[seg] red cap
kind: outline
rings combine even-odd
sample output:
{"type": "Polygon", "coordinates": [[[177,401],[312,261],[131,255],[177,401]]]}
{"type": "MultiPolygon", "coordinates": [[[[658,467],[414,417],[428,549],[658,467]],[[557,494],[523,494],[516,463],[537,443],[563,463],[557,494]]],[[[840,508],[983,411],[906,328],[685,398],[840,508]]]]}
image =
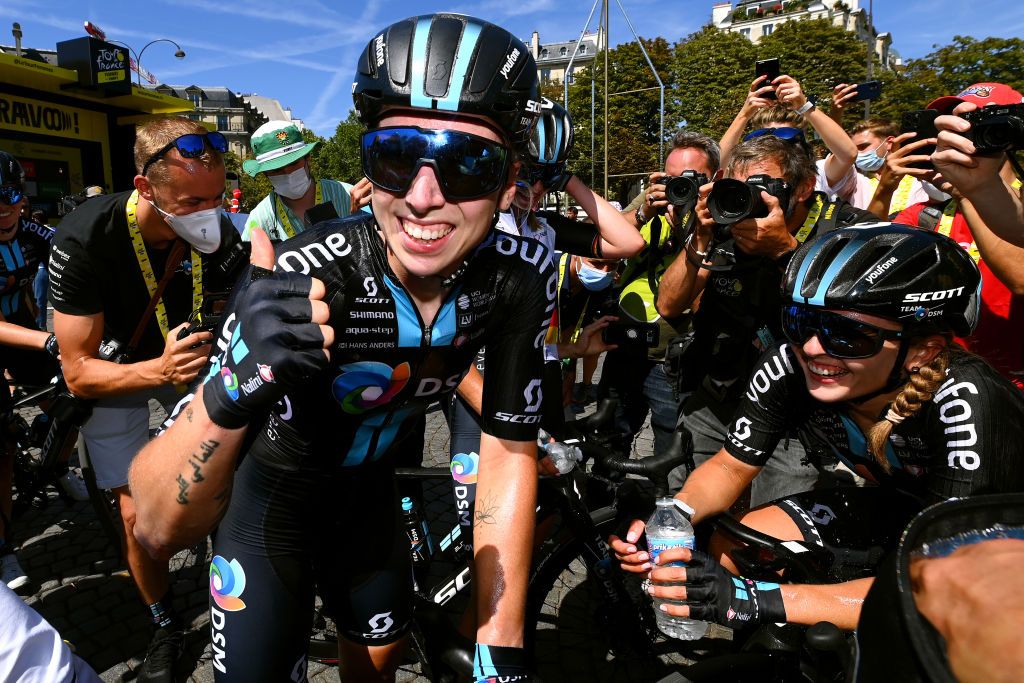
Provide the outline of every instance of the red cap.
{"type": "Polygon", "coordinates": [[[970,86],[956,96],[946,96],[938,98],[930,103],[927,108],[945,114],[951,113],[956,106],[963,102],[970,102],[982,107],[989,105],[1005,105],[1018,104],[1024,102],[1024,97],[1020,93],[1006,85],[995,83],[978,83],[970,86]]]}

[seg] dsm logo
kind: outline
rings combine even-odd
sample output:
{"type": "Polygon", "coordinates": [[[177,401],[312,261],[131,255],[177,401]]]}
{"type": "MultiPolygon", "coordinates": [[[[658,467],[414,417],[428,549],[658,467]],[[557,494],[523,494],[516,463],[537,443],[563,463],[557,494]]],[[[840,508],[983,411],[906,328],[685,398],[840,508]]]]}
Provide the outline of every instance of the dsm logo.
{"type": "Polygon", "coordinates": [[[350,414],[358,414],[387,403],[405,387],[409,380],[411,372],[409,364],[405,361],[394,369],[383,363],[372,361],[361,361],[340,367],[341,373],[334,381],[332,387],[333,395],[344,411],[350,414]]]}
{"type": "Polygon", "coordinates": [[[230,562],[221,556],[215,555],[211,561],[210,570],[210,593],[213,600],[220,609],[230,612],[242,611],[246,605],[240,598],[246,586],[246,579],[244,571],[237,560],[233,558],[230,562]]]}

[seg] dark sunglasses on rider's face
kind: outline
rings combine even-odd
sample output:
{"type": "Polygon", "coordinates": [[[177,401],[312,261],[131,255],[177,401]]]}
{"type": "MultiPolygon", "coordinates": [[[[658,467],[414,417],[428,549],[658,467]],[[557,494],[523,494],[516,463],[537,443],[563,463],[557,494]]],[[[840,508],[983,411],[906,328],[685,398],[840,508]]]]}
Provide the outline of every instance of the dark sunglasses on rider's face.
{"type": "Polygon", "coordinates": [[[361,147],[363,173],[374,185],[384,190],[400,194],[407,192],[413,180],[424,165],[432,167],[445,198],[451,201],[479,198],[495,192],[507,182],[508,151],[501,143],[456,130],[432,130],[415,127],[386,127],[363,133],[361,147]]]}
{"type": "Polygon", "coordinates": [[[0,187],[0,202],[10,205],[13,205],[17,203],[23,198],[24,194],[20,187],[12,186],[9,185],[0,187]]]}
{"type": "Polygon", "coordinates": [[[539,164],[533,166],[525,167],[521,175],[529,184],[533,185],[539,181],[545,189],[560,188],[566,176],[565,164],[539,164]]]}
{"type": "Polygon", "coordinates": [[[778,127],[776,128],[764,128],[755,130],[744,136],[743,140],[745,141],[768,135],[774,136],[784,140],[797,140],[801,142],[805,141],[804,133],[801,129],[792,127],[778,127]]]}
{"type": "Polygon", "coordinates": [[[788,340],[795,345],[802,346],[813,336],[817,336],[823,350],[830,356],[842,359],[858,359],[871,357],[879,352],[887,339],[901,339],[904,332],[885,329],[849,318],[840,314],[813,307],[794,304],[784,307],[782,315],[782,325],[784,333],[788,340]]]}
{"type": "Polygon", "coordinates": [[[180,136],[167,144],[147,159],[143,167],[141,175],[145,176],[150,166],[164,156],[172,147],[177,149],[182,158],[196,158],[202,155],[207,144],[212,149],[223,154],[228,151],[228,145],[225,137],[220,132],[212,131],[205,134],[188,134],[180,136]]]}

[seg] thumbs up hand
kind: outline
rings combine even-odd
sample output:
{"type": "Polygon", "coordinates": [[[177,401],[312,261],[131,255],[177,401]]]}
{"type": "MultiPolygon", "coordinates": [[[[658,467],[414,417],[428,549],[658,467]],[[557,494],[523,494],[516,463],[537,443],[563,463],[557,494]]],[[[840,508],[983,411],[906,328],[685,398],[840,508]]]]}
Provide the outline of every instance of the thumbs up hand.
{"type": "Polygon", "coordinates": [[[330,347],[334,340],[333,328],[327,325],[330,310],[324,300],[327,291],[322,281],[302,274],[274,270],[274,249],[265,233],[257,229],[251,233],[251,250],[252,279],[237,296],[234,307],[230,341],[226,350],[216,359],[202,393],[208,416],[219,426],[231,429],[242,427],[254,420],[258,421],[290,390],[300,385],[328,365],[330,347]]]}

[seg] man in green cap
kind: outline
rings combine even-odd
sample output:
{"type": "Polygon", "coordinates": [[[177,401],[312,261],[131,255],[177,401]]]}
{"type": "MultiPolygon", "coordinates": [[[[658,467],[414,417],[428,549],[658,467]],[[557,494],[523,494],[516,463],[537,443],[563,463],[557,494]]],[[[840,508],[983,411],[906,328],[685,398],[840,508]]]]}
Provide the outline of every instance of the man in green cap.
{"type": "Polygon", "coordinates": [[[371,185],[365,177],[354,186],[334,180],[313,178],[308,157],[320,142],[306,142],[298,128],[293,123],[282,121],[269,121],[258,128],[253,134],[251,143],[255,158],[243,162],[243,170],[252,177],[264,172],[274,189],[250,213],[243,232],[243,239],[248,240],[253,227],[261,227],[272,240],[285,240],[305,230],[307,226],[327,217],[345,217],[369,205],[371,185]],[[327,213],[309,210],[327,203],[327,213]]]}

